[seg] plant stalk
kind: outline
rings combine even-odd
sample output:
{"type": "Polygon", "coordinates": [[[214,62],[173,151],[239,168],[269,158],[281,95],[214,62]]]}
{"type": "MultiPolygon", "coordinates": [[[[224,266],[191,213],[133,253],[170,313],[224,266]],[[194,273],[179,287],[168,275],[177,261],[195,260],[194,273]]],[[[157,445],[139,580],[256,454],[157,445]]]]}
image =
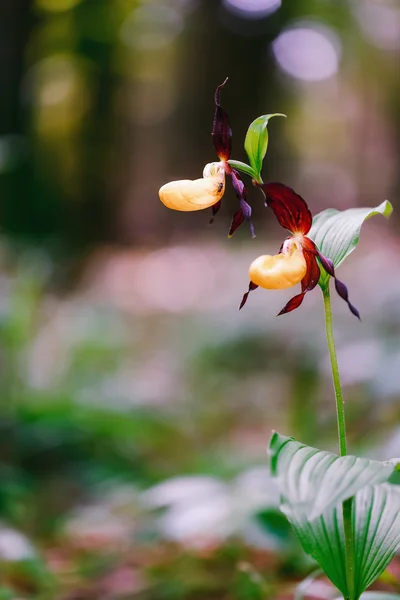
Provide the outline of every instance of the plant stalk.
{"type": "MultiPolygon", "coordinates": [[[[334,339],[332,319],[332,311],[330,295],[329,282],[323,287],[323,292],[325,316],[326,334],[331,364],[332,375],[336,404],[340,456],[345,456],[347,453],[347,442],[345,418],[344,403],[335,344],[334,339]]],[[[345,600],[354,600],[354,541],[352,517],[353,505],[353,498],[350,498],[343,502],[342,510],[343,518],[345,542],[345,554],[346,578],[348,593],[348,598],[345,600]]]]}

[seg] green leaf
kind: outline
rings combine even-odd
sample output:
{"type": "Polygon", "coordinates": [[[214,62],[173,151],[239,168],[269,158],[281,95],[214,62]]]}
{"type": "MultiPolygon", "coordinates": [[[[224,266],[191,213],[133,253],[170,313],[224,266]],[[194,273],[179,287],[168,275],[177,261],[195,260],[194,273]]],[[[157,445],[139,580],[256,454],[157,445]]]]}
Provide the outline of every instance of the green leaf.
{"type": "Polygon", "coordinates": [[[340,590],[344,597],[348,596],[347,590],[345,560],[345,553],[343,521],[341,509],[341,505],[327,511],[321,516],[311,521],[300,511],[291,510],[289,505],[285,501],[281,509],[291,523],[295,532],[298,537],[305,552],[313,557],[318,563],[335,586],[340,590]]]}
{"type": "Polygon", "coordinates": [[[398,487],[388,484],[369,486],[359,491],[356,497],[353,512],[355,547],[355,589],[359,595],[380,576],[392,559],[400,545],[400,491],[398,487]]]}
{"type": "Polygon", "coordinates": [[[342,501],[354,495],[353,510],[354,556],[354,582],[355,598],[359,597],[369,585],[381,575],[400,546],[400,487],[383,482],[389,478],[395,465],[351,456],[341,457],[306,446],[294,440],[275,433],[270,443],[271,469],[277,480],[282,497],[281,509],[290,521],[305,551],[317,561],[330,579],[344,596],[348,596],[345,563],[345,545],[342,510],[342,501]]]}
{"type": "Polygon", "coordinates": [[[238,170],[248,175],[253,179],[257,179],[258,175],[252,168],[252,167],[240,161],[232,160],[228,160],[229,165],[233,168],[238,170]]]}
{"type": "MultiPolygon", "coordinates": [[[[321,253],[333,261],[335,268],[339,266],[351,253],[356,247],[359,241],[360,234],[363,223],[372,216],[380,214],[389,218],[393,210],[391,203],[386,200],[378,206],[374,208],[356,208],[339,211],[335,209],[328,209],[321,212],[314,216],[312,227],[308,235],[316,244],[321,253]]],[[[329,275],[324,272],[321,276],[320,284],[324,284],[329,279],[329,275]]]]}
{"type": "Polygon", "coordinates": [[[255,179],[260,180],[260,176],[262,165],[268,146],[268,131],[267,127],[270,118],[278,116],[286,117],[286,115],[279,113],[274,113],[260,116],[251,123],[248,129],[245,139],[244,146],[249,159],[250,165],[257,175],[255,179]]]}
{"type": "Polygon", "coordinates": [[[271,471],[278,479],[279,490],[284,496],[291,507],[301,511],[310,521],[329,509],[351,497],[365,485],[386,482],[393,473],[394,465],[352,456],[339,457],[334,454],[307,446],[289,437],[283,436],[275,432],[272,437],[269,450],[271,459],[271,471]]]}

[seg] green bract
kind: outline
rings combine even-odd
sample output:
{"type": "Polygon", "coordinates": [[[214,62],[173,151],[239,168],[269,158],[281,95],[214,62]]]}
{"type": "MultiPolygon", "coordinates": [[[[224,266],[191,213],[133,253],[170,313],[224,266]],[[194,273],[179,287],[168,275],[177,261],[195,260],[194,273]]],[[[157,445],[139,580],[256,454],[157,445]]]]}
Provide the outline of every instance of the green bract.
{"type": "MultiPolygon", "coordinates": [[[[389,218],[393,210],[391,203],[386,200],[378,206],[374,208],[354,208],[341,211],[334,209],[328,209],[321,212],[314,216],[312,227],[308,235],[316,244],[321,254],[331,259],[336,269],[358,245],[361,230],[363,223],[372,216],[380,214],[389,218]]],[[[325,285],[329,278],[329,275],[321,269],[320,286],[325,285]]]]}
{"type": "Polygon", "coordinates": [[[247,165],[247,164],[240,161],[232,160],[231,159],[227,161],[231,167],[240,171],[248,175],[253,179],[257,179],[258,176],[251,166],[247,165]]]}
{"type": "Polygon", "coordinates": [[[286,117],[286,115],[279,113],[274,113],[260,116],[251,123],[248,129],[245,139],[244,146],[249,159],[250,165],[256,175],[254,178],[259,182],[261,182],[261,171],[263,162],[268,146],[268,130],[267,128],[269,119],[276,116],[286,117]]]}
{"type": "Polygon", "coordinates": [[[282,498],[281,508],[290,521],[306,552],[316,560],[345,598],[350,596],[346,578],[344,529],[341,503],[349,498],[354,497],[352,518],[354,539],[354,596],[351,600],[357,600],[364,591],[385,569],[400,546],[400,487],[387,483],[394,471],[396,465],[350,456],[341,457],[306,446],[293,439],[275,433],[270,442],[271,470],[276,479],[282,498]]]}

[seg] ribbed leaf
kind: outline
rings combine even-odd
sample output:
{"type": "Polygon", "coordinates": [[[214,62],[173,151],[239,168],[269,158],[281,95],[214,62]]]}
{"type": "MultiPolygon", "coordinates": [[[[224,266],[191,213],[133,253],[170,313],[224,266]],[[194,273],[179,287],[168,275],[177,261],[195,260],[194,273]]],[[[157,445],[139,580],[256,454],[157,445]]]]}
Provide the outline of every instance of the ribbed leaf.
{"type": "Polygon", "coordinates": [[[267,128],[269,119],[276,116],[281,116],[286,117],[286,115],[279,113],[274,113],[260,116],[251,123],[248,129],[245,139],[244,146],[249,159],[250,164],[256,175],[256,179],[260,181],[260,174],[264,157],[266,153],[268,145],[268,130],[267,128]]]}
{"type": "Polygon", "coordinates": [[[380,576],[392,559],[396,551],[400,546],[400,488],[389,484],[370,486],[359,491],[355,499],[353,514],[355,546],[355,562],[357,567],[355,575],[355,587],[357,594],[361,594],[368,586],[380,576]]]}
{"type": "MultiPolygon", "coordinates": [[[[363,223],[372,216],[380,214],[389,218],[393,210],[391,203],[386,200],[378,206],[374,208],[356,208],[339,211],[335,209],[327,209],[314,216],[312,228],[309,235],[314,241],[322,254],[332,260],[335,267],[338,267],[355,248],[358,244],[361,230],[363,223]]],[[[320,283],[329,278],[327,274],[323,273],[320,283]]]]}
{"type": "MultiPolygon", "coordinates": [[[[353,508],[355,576],[354,587],[356,599],[381,575],[393,558],[400,545],[400,489],[387,483],[363,488],[356,494],[353,508]]],[[[311,521],[284,503],[281,508],[291,523],[305,551],[315,559],[335,586],[340,590],[343,595],[347,596],[344,531],[341,505],[329,510],[321,516],[311,521]]]]}
{"type": "Polygon", "coordinates": [[[295,532],[300,541],[305,552],[313,557],[323,569],[325,573],[332,582],[341,592],[343,596],[347,596],[347,588],[346,579],[343,520],[341,509],[341,505],[337,508],[330,509],[324,515],[310,521],[305,516],[301,511],[292,510],[283,497],[282,510],[292,525],[295,532]]]}
{"type": "Polygon", "coordinates": [[[354,587],[356,599],[383,572],[400,546],[400,487],[383,482],[393,473],[393,464],[352,457],[337,457],[333,454],[308,447],[294,440],[275,433],[270,443],[271,469],[277,480],[282,497],[281,509],[289,519],[305,551],[317,561],[330,579],[343,595],[348,597],[345,563],[345,546],[342,507],[342,501],[354,495],[353,510],[354,560],[354,587]]]}
{"type": "Polygon", "coordinates": [[[278,479],[278,484],[280,491],[291,507],[302,512],[311,520],[319,516],[326,510],[351,497],[364,486],[387,481],[394,471],[394,465],[352,456],[339,457],[332,453],[309,447],[289,437],[274,433],[270,443],[271,471],[278,479]]]}

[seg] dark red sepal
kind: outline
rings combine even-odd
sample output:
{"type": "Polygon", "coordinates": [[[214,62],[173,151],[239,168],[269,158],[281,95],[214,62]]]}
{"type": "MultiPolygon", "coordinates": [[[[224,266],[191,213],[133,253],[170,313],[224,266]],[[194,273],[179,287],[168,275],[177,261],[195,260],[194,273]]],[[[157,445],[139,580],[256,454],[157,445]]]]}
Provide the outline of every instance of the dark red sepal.
{"type": "Polygon", "coordinates": [[[284,308],[279,312],[277,316],[279,316],[285,314],[294,310],[300,306],[304,298],[306,292],[303,292],[291,298],[284,308]]]}
{"type": "Polygon", "coordinates": [[[209,224],[212,224],[214,220],[215,216],[218,212],[220,209],[222,200],[221,202],[221,200],[219,201],[211,207],[212,212],[212,216],[209,222],[209,224]]]}
{"type": "Polygon", "coordinates": [[[291,188],[281,183],[268,183],[259,185],[265,194],[267,204],[273,211],[281,226],[287,229],[293,234],[300,233],[304,235],[311,229],[312,223],[312,215],[304,199],[291,188]]]}
{"type": "Polygon", "coordinates": [[[217,87],[214,98],[216,107],[215,110],[212,133],[214,145],[217,154],[220,160],[227,161],[231,155],[232,141],[231,143],[232,133],[228,116],[225,110],[220,105],[220,95],[221,91],[228,79],[227,77],[224,82],[217,87]]]}
{"type": "Polygon", "coordinates": [[[307,268],[306,274],[301,283],[302,292],[307,292],[313,290],[317,285],[319,281],[320,277],[320,268],[316,259],[318,252],[313,241],[309,237],[304,237],[302,242],[303,252],[304,257],[306,262],[307,268]]]}
{"type": "Polygon", "coordinates": [[[250,292],[253,291],[259,287],[259,286],[250,281],[248,291],[244,294],[241,302],[239,308],[240,311],[246,303],[250,292]]]}
{"type": "Polygon", "coordinates": [[[245,218],[243,214],[241,207],[238,211],[236,211],[232,219],[232,220],[228,234],[229,239],[230,238],[240,226],[243,222],[245,218]]]}
{"type": "Polygon", "coordinates": [[[299,307],[303,301],[306,293],[314,289],[318,283],[320,276],[320,269],[316,259],[315,243],[310,239],[305,237],[302,242],[304,257],[306,262],[307,268],[306,274],[301,282],[301,286],[302,292],[292,298],[278,314],[278,316],[292,311],[299,307]]]}
{"type": "Polygon", "coordinates": [[[339,296],[347,303],[351,313],[361,320],[359,312],[356,308],[349,300],[347,287],[344,283],[337,279],[335,272],[334,265],[331,259],[324,256],[318,252],[318,257],[323,267],[328,274],[335,279],[335,288],[339,296]]]}

